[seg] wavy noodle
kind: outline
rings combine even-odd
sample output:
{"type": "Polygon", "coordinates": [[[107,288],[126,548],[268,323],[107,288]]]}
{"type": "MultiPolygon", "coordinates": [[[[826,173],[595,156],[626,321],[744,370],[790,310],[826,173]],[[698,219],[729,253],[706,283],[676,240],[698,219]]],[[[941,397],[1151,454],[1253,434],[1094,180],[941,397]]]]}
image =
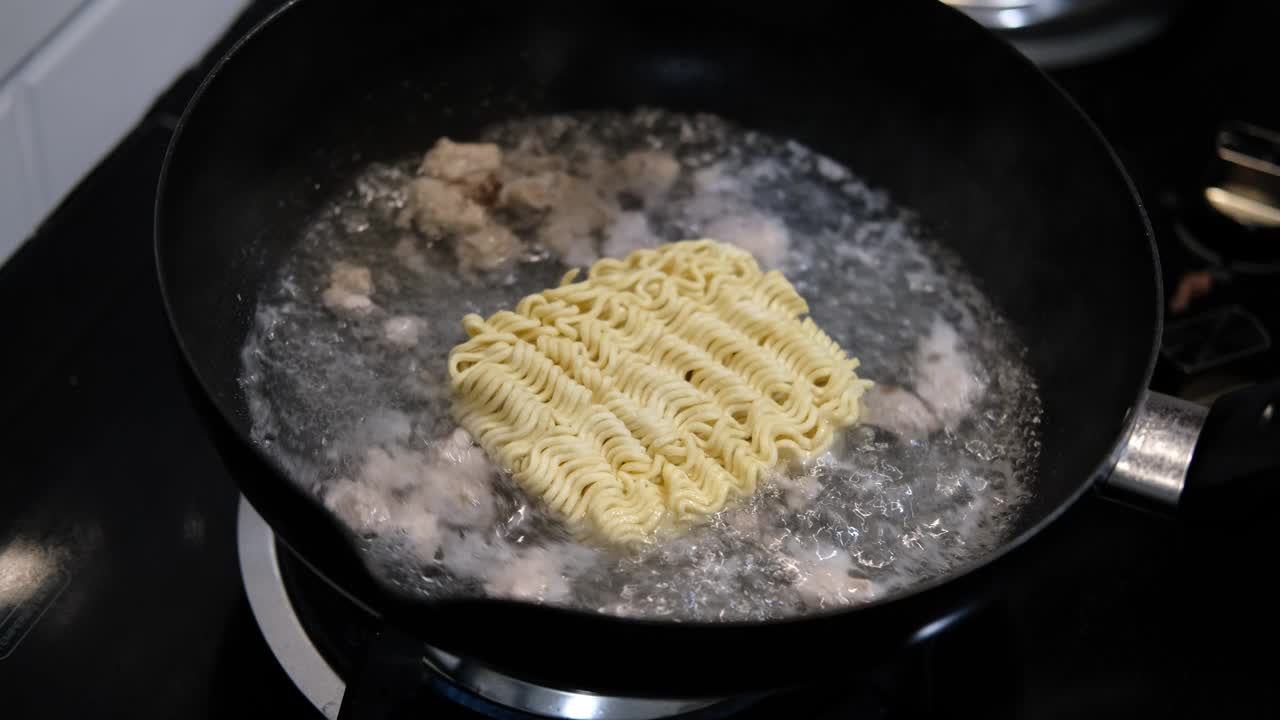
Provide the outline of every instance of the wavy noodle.
{"type": "Polygon", "coordinates": [[[570,271],[558,287],[522,299],[513,311],[501,311],[486,319],[470,314],[462,321],[470,339],[454,348],[448,361],[459,421],[522,486],[586,534],[614,543],[640,542],[659,530],[680,528],[720,510],[736,497],[753,493],[763,474],[788,456],[802,456],[825,450],[835,429],[858,421],[860,396],[871,383],[856,376],[857,363],[807,317],[808,306],[780,272],[762,273],[750,253],[707,239],[679,242],[596,263],[582,282],[570,271]]]}

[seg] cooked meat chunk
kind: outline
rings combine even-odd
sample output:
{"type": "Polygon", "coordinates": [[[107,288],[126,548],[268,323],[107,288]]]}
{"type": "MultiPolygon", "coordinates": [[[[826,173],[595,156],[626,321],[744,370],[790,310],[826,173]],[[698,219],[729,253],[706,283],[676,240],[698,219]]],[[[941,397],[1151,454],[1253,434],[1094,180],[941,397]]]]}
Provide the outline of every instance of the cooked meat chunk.
{"type": "Polygon", "coordinates": [[[751,253],[762,266],[767,269],[779,268],[785,258],[790,240],[788,230],[778,220],[763,214],[749,211],[722,217],[713,221],[704,228],[703,236],[731,243],[751,253]]]}
{"type": "Polygon", "coordinates": [[[412,316],[393,316],[383,323],[384,336],[387,342],[394,346],[405,348],[413,347],[417,344],[421,333],[425,330],[426,324],[422,319],[412,316]]]}
{"type": "Polygon", "coordinates": [[[595,237],[615,217],[616,209],[602,197],[589,182],[575,178],[568,178],[558,203],[538,230],[538,240],[554,253],[564,264],[574,266],[589,265],[599,258],[595,237]]]}
{"type": "Polygon", "coordinates": [[[905,439],[919,439],[941,428],[942,424],[937,417],[921,399],[913,393],[898,386],[877,384],[865,393],[862,398],[863,407],[862,422],[888,431],[905,439]]]}
{"type": "Polygon", "coordinates": [[[370,296],[373,292],[372,273],[368,268],[345,261],[337,261],[332,267],[330,273],[330,285],[352,293],[370,296]]]}
{"type": "Polygon", "coordinates": [[[484,208],[469,197],[460,187],[435,178],[421,177],[410,182],[408,202],[404,218],[419,231],[430,237],[438,237],[452,233],[466,233],[478,230],[488,224],[488,217],[484,208]]]}
{"type": "Polygon", "coordinates": [[[369,316],[377,307],[369,297],[374,289],[370,269],[344,261],[335,262],[330,272],[330,284],[322,293],[322,303],[334,314],[347,319],[358,319],[369,316]]]}
{"type": "Polygon", "coordinates": [[[500,206],[516,211],[533,212],[543,212],[549,210],[562,196],[569,181],[568,176],[562,172],[546,171],[517,178],[508,182],[501,190],[498,201],[500,206]]]}
{"type": "Polygon", "coordinates": [[[601,250],[601,255],[605,257],[622,258],[639,249],[655,247],[661,242],[649,225],[645,215],[639,212],[624,212],[619,214],[612,224],[607,228],[601,250]]]}
{"type": "Polygon", "coordinates": [[[463,235],[457,239],[454,249],[460,268],[464,273],[475,270],[490,272],[510,269],[521,254],[523,247],[520,241],[512,232],[502,225],[492,223],[463,235]]]}
{"type": "Polygon", "coordinates": [[[667,193],[678,178],[681,168],[680,163],[670,153],[661,151],[637,151],[626,154],[618,163],[618,170],[621,174],[624,188],[648,200],[656,199],[667,193]]]}
{"type": "Polygon", "coordinates": [[[966,417],[985,392],[985,386],[975,373],[968,355],[960,351],[958,334],[951,325],[939,319],[934,322],[929,335],[921,340],[916,350],[915,379],[915,392],[933,412],[945,427],[953,428],[966,417]]]}
{"type": "Polygon", "coordinates": [[[441,138],[425,156],[419,168],[419,174],[451,182],[462,181],[471,176],[495,173],[502,167],[502,152],[497,145],[490,143],[456,143],[446,138],[441,138]]]}

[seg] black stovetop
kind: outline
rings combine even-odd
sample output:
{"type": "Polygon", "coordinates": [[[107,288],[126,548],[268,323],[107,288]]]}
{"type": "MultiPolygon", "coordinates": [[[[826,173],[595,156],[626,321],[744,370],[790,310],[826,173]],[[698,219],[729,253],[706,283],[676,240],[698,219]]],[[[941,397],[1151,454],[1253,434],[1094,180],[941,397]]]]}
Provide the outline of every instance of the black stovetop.
{"type": "MultiPolygon", "coordinates": [[[[0,717],[318,717],[273,658],[255,624],[241,586],[235,544],[236,492],[189,404],[159,298],[151,252],[151,210],[159,165],[177,116],[204,69],[184,76],[132,133],[0,272],[3,324],[0,501],[0,717]]],[[[1046,548],[1044,572],[1009,589],[1009,599],[968,630],[960,631],[931,650],[927,671],[913,676],[911,714],[938,716],[981,712],[990,717],[1254,716],[1278,712],[1280,697],[1265,652],[1280,641],[1280,619],[1263,587],[1274,541],[1265,522],[1251,519],[1207,527],[1143,513],[1089,495],[1067,514],[1046,548]]],[[[1055,74],[1100,125],[1131,169],[1153,215],[1168,285],[1198,262],[1178,247],[1161,199],[1193,185],[1216,124],[1226,119],[1268,120],[1268,101],[1251,84],[1269,73],[1267,23],[1253,3],[1194,6],[1163,38],[1109,62],[1055,74]]],[[[828,693],[821,704],[799,694],[770,706],[776,714],[852,717],[866,698],[855,692],[843,700],[828,693]]],[[[1235,303],[1266,311],[1245,285],[1235,285],[1201,302],[1199,308],[1235,303]]],[[[1273,350],[1227,368],[1233,377],[1255,378],[1278,367],[1273,350]]],[[[462,717],[460,707],[444,699],[424,709],[425,717],[462,717]]],[[[1188,380],[1165,367],[1157,378],[1162,390],[1185,391],[1188,380]]],[[[1277,333],[1278,303],[1259,316],[1277,333]]],[[[262,14],[256,5],[242,23],[262,14]]]]}

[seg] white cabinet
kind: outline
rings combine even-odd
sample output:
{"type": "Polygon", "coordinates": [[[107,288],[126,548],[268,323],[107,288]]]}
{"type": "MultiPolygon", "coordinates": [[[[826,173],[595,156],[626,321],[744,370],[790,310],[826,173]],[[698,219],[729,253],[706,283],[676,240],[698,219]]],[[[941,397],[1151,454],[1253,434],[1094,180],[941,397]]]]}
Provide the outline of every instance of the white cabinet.
{"type": "Polygon", "coordinates": [[[211,46],[245,5],[247,0],[0,0],[0,171],[0,261],[8,257],[38,224],[135,124],[160,93],[211,46]]]}
{"type": "Polygon", "coordinates": [[[0,82],[8,77],[28,55],[39,48],[43,42],[87,0],[0,0],[0,82]]]}

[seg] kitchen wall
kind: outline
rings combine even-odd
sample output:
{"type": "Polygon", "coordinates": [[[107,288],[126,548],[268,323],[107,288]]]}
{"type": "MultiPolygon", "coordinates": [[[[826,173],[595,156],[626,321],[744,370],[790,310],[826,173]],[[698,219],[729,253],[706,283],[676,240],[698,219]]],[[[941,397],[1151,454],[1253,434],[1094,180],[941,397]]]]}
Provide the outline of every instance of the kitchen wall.
{"type": "Polygon", "coordinates": [[[0,0],[0,262],[6,260],[103,156],[123,138],[159,94],[214,43],[248,0],[0,0]]]}

